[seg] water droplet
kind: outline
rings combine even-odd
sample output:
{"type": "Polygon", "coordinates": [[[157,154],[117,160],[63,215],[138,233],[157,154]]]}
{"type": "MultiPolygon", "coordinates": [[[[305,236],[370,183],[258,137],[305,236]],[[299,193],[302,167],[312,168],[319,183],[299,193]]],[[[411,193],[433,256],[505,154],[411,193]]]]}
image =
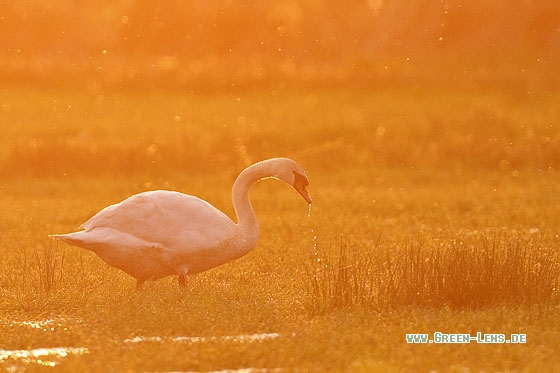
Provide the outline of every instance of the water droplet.
{"type": "MultiPolygon", "coordinates": [[[[309,205],[308,203],[308,212],[307,216],[310,217],[311,217],[312,206],[311,202],[309,205]]],[[[313,233],[313,228],[312,231],[313,233]]]]}

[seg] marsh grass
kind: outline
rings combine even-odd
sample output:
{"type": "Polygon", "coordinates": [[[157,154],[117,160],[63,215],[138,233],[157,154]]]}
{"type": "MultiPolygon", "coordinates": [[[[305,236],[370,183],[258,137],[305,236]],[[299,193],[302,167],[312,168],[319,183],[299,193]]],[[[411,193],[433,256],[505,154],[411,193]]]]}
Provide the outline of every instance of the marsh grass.
{"type": "Polygon", "coordinates": [[[22,279],[21,283],[24,290],[28,288],[46,293],[50,293],[58,287],[64,279],[65,255],[65,251],[59,249],[57,243],[52,240],[48,240],[43,244],[38,246],[30,253],[25,249],[21,249],[21,260],[20,264],[22,279]]]}
{"type": "Polygon", "coordinates": [[[528,237],[498,232],[488,235],[481,233],[444,239],[408,239],[403,242],[387,243],[377,240],[377,244],[364,250],[345,242],[341,243],[339,252],[323,259],[313,268],[308,287],[309,298],[306,302],[306,307],[311,314],[327,313],[341,308],[357,306],[381,311],[409,306],[434,308],[447,307],[460,310],[469,309],[486,309],[497,306],[507,306],[511,307],[539,305],[544,309],[557,305],[560,298],[559,286],[560,276],[560,255],[547,237],[528,237]]]}

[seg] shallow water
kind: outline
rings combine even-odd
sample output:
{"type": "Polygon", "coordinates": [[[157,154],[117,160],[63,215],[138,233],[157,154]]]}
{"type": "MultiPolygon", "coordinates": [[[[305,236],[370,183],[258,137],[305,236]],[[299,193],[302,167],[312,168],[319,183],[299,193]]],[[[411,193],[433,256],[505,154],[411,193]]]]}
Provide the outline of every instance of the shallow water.
{"type": "MultiPolygon", "coordinates": [[[[72,355],[84,355],[90,353],[87,347],[44,347],[32,349],[16,349],[12,350],[0,349],[0,369],[4,368],[8,371],[19,371],[27,366],[56,367],[63,363],[65,358],[72,355]]],[[[281,334],[275,333],[257,333],[250,334],[215,336],[138,336],[121,341],[126,344],[132,344],[149,342],[164,343],[187,343],[194,344],[215,342],[222,343],[254,343],[278,338],[281,334]]],[[[0,323],[10,327],[35,329],[47,333],[58,331],[68,331],[67,325],[84,322],[80,320],[68,320],[64,318],[54,318],[41,320],[6,320],[0,323]]],[[[283,370],[275,369],[271,370],[254,368],[244,368],[240,369],[226,370],[216,372],[252,373],[259,372],[278,372],[283,370]]]]}
{"type": "Polygon", "coordinates": [[[152,337],[138,336],[133,338],[125,339],[123,343],[157,342],[163,342],[170,341],[174,342],[193,343],[222,342],[232,342],[236,343],[255,342],[273,339],[280,337],[278,333],[260,333],[256,334],[251,334],[231,336],[192,337],[192,336],[165,337],[153,336],[152,337]]]}
{"type": "Polygon", "coordinates": [[[279,368],[272,369],[260,368],[242,368],[238,369],[231,369],[212,371],[206,373],[270,373],[283,372],[286,370],[279,368]]]}
{"type": "Polygon", "coordinates": [[[21,364],[35,364],[50,367],[54,367],[58,365],[61,359],[66,357],[69,355],[81,355],[89,353],[88,349],[84,347],[54,347],[50,348],[42,348],[23,350],[6,350],[0,349],[0,362],[7,362],[12,361],[21,364]]]}
{"type": "MultiPolygon", "coordinates": [[[[88,349],[84,347],[59,347],[45,347],[30,349],[13,349],[15,350],[0,349],[0,363],[8,364],[7,370],[18,371],[22,365],[36,365],[48,367],[53,367],[58,366],[68,355],[83,355],[89,353],[88,349]]],[[[26,320],[5,320],[2,324],[9,327],[27,328],[36,329],[44,332],[67,331],[67,324],[74,323],[80,323],[81,320],[70,321],[62,318],[56,319],[26,320]]]]}
{"type": "MultiPolygon", "coordinates": [[[[21,321],[13,320],[7,323],[8,326],[18,326],[29,327],[35,329],[39,329],[45,332],[58,330],[62,329],[63,330],[67,330],[67,327],[63,324],[70,322],[62,318],[59,319],[32,320],[25,321],[21,321]]],[[[82,322],[80,321],[72,321],[72,323],[82,322]]]]}

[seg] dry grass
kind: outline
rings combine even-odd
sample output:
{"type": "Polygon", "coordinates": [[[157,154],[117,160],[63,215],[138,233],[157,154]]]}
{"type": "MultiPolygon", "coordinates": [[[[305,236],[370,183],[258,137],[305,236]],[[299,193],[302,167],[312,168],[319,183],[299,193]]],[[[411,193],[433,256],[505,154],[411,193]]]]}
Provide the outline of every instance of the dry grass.
{"type": "Polygon", "coordinates": [[[37,247],[36,251],[34,251],[35,257],[35,263],[30,265],[23,254],[23,262],[21,266],[22,267],[25,278],[30,278],[32,283],[35,282],[35,287],[44,292],[49,293],[58,287],[64,275],[64,265],[65,253],[56,249],[57,244],[51,241],[50,241],[41,248],[37,247]]]}
{"type": "Polygon", "coordinates": [[[448,307],[459,310],[485,309],[502,306],[510,307],[539,306],[545,309],[554,309],[559,303],[560,259],[557,249],[557,238],[543,237],[539,235],[512,235],[507,232],[494,232],[487,235],[481,233],[453,238],[439,238],[427,240],[413,239],[391,244],[377,242],[371,247],[359,248],[343,243],[337,256],[333,258],[323,258],[313,269],[306,307],[312,314],[320,314],[342,308],[357,306],[382,312],[403,307],[422,307],[435,308],[448,307]]]}
{"type": "MultiPolygon", "coordinates": [[[[557,94],[521,97],[501,91],[432,90],[417,88],[407,90],[271,92],[202,95],[170,93],[105,93],[101,96],[72,91],[14,89],[2,91],[4,134],[0,139],[0,216],[3,232],[0,236],[0,313],[7,316],[0,323],[0,348],[11,350],[63,346],[88,348],[87,354],[55,359],[59,370],[168,371],[205,371],[247,368],[294,370],[406,371],[423,370],[547,371],[560,364],[556,350],[560,334],[555,318],[558,310],[558,240],[560,221],[555,120],[558,116],[557,94]],[[278,155],[293,156],[308,170],[314,202],[310,218],[305,204],[289,187],[270,180],[254,186],[251,196],[262,229],[258,246],[250,255],[192,278],[183,289],[172,278],[148,284],[137,292],[132,278],[107,265],[91,253],[65,245],[53,246],[46,236],[71,231],[103,207],[146,189],[174,189],[200,196],[231,216],[230,192],[234,178],[247,162],[278,155]],[[499,332],[526,333],[530,342],[524,345],[406,345],[405,333],[432,333],[438,331],[453,333],[499,332]],[[227,337],[261,333],[278,333],[278,338],[240,344],[227,337]],[[162,342],[125,343],[137,336],[164,338],[162,342]],[[176,337],[202,337],[203,342],[175,342],[176,337]]],[[[11,359],[0,360],[0,369],[35,369],[39,366],[11,359]]]]}

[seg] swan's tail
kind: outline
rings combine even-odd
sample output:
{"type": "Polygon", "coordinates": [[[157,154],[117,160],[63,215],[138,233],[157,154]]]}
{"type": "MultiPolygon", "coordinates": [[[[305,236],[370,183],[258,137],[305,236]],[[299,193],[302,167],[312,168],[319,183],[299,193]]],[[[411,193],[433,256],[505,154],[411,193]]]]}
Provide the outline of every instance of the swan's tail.
{"type": "Polygon", "coordinates": [[[79,231],[81,232],[76,232],[65,234],[56,234],[50,235],[48,236],[62,241],[74,246],[84,247],[84,243],[88,241],[84,238],[84,231],[79,231]]]}
{"type": "Polygon", "coordinates": [[[74,246],[89,250],[99,254],[99,251],[104,249],[104,248],[108,247],[107,242],[109,238],[110,240],[110,235],[106,235],[102,234],[108,229],[101,229],[97,230],[84,230],[76,232],[65,234],[60,234],[50,235],[48,236],[62,241],[74,246]]]}
{"type": "Polygon", "coordinates": [[[114,252],[122,250],[129,251],[139,250],[146,247],[161,247],[156,243],[148,242],[129,234],[111,228],[103,227],[96,227],[98,228],[88,229],[72,233],[57,235],[50,235],[50,237],[63,241],[71,245],[83,248],[94,252],[99,255],[103,252],[114,252]]]}

